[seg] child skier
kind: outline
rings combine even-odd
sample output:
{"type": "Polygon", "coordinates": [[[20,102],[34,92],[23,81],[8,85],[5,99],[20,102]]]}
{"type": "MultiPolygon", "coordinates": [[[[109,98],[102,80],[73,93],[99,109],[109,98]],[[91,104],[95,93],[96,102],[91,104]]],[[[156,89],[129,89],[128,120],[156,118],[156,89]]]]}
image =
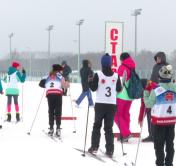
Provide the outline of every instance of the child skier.
{"type": "Polygon", "coordinates": [[[61,70],[63,70],[62,66],[58,64],[55,64],[51,67],[53,68],[49,75],[40,81],[39,86],[43,88],[46,88],[46,95],[48,103],[49,111],[48,110],[49,116],[49,126],[50,126],[48,134],[51,136],[53,135],[54,131],[54,118],[56,121],[56,136],[60,137],[61,114],[62,116],[62,101],[63,89],[61,88],[68,88],[68,82],[65,81],[64,77],[60,74],[61,70]]]}
{"type": "Polygon", "coordinates": [[[7,84],[6,92],[7,100],[7,121],[10,122],[11,120],[11,108],[12,98],[13,96],[15,106],[16,114],[16,118],[17,122],[20,121],[20,115],[19,110],[18,99],[19,93],[18,82],[24,83],[25,81],[26,76],[26,72],[23,68],[22,70],[22,74],[19,70],[20,66],[21,65],[17,62],[12,62],[12,67],[11,65],[8,69],[8,73],[5,77],[4,80],[7,84]]]}
{"type": "Polygon", "coordinates": [[[104,120],[104,124],[105,136],[106,144],[105,146],[106,150],[106,154],[110,157],[112,157],[114,150],[114,137],[112,127],[113,129],[114,115],[116,111],[116,91],[120,91],[121,89],[121,84],[120,79],[117,74],[113,72],[111,68],[112,62],[111,56],[108,54],[104,54],[101,59],[102,71],[98,72],[94,75],[93,79],[89,79],[90,83],[89,81],[90,88],[92,91],[96,91],[95,115],[95,117],[91,140],[91,146],[88,150],[89,153],[95,153],[98,151],[100,140],[100,135],[101,137],[100,130],[102,125],[102,121],[104,120]]]}
{"type": "Polygon", "coordinates": [[[150,94],[146,89],[144,92],[144,101],[147,108],[152,108],[151,113],[151,121],[154,126],[154,144],[156,159],[156,166],[173,166],[174,150],[175,125],[176,121],[176,84],[171,82],[172,76],[172,66],[170,65],[164,65],[159,71],[159,86],[152,90],[150,94]],[[166,149],[166,157],[164,151],[164,146],[166,146],[165,151],[166,149]]]}

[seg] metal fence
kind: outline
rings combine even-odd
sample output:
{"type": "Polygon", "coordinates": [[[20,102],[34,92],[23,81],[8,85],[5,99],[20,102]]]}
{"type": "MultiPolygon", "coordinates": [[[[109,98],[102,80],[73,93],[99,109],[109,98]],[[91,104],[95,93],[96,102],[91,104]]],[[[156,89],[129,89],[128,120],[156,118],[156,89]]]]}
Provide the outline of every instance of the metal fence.
{"type": "MultiPolygon", "coordinates": [[[[27,71],[27,76],[26,80],[29,81],[38,81],[42,79],[42,77],[46,76],[48,73],[44,72],[34,72],[34,70],[31,74],[30,76],[28,72],[27,71]]],[[[141,78],[145,78],[150,79],[150,78],[152,71],[153,70],[137,70],[137,72],[140,77],[141,78]]],[[[78,77],[78,73],[77,71],[73,71],[70,75],[70,82],[76,83],[81,81],[80,80],[78,77]]],[[[7,73],[1,72],[0,74],[0,78],[3,79],[3,78],[6,74],[7,73]]]]}

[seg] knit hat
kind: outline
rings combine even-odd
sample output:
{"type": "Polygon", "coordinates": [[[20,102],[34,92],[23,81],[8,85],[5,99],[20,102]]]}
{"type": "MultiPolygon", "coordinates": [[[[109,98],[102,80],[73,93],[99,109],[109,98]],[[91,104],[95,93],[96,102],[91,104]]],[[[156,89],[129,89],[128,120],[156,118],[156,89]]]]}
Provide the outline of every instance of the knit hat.
{"type": "Polygon", "coordinates": [[[159,71],[159,77],[162,79],[171,79],[173,75],[172,66],[173,65],[164,65],[166,66],[162,66],[162,67],[159,71]]]}
{"type": "Polygon", "coordinates": [[[55,71],[59,71],[63,70],[63,67],[61,65],[57,64],[53,64],[52,67],[53,69],[51,70],[55,71]]]}
{"type": "Polygon", "coordinates": [[[101,61],[102,68],[103,67],[111,67],[112,65],[112,60],[111,56],[107,53],[106,54],[102,56],[101,61]]]}
{"type": "Polygon", "coordinates": [[[20,66],[20,64],[19,63],[14,61],[13,63],[12,61],[12,67],[16,68],[20,66]]]}
{"type": "Polygon", "coordinates": [[[120,60],[123,61],[129,57],[130,57],[129,53],[125,52],[120,55],[120,60]]]}

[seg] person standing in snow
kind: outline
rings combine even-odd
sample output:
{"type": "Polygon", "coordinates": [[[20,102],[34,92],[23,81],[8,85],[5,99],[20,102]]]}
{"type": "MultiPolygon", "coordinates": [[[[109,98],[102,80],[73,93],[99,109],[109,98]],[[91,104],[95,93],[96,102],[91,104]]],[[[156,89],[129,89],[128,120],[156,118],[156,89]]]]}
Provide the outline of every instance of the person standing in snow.
{"type": "Polygon", "coordinates": [[[121,84],[120,79],[117,74],[112,71],[111,67],[112,63],[112,59],[110,55],[106,53],[106,54],[102,56],[101,60],[102,70],[96,73],[95,74],[92,79],[90,78],[89,77],[89,82],[90,88],[92,91],[96,91],[95,113],[95,117],[92,134],[91,141],[91,146],[88,150],[89,153],[93,153],[93,154],[97,152],[99,147],[100,139],[101,134],[100,133],[103,119],[104,121],[104,127],[106,144],[105,146],[106,150],[106,154],[111,157],[113,157],[112,156],[114,152],[114,142],[113,127],[114,117],[116,110],[116,92],[119,92],[121,89],[121,84]]]}
{"type": "MultiPolygon", "coordinates": [[[[72,71],[70,67],[64,59],[64,62],[63,60],[61,64],[63,68],[62,74],[65,79],[65,80],[69,82],[70,80],[69,76],[72,71]]],[[[67,89],[63,89],[63,95],[66,96],[67,96],[67,89]]]]}
{"type": "Polygon", "coordinates": [[[121,77],[123,81],[123,86],[125,83],[125,85],[120,93],[117,93],[117,109],[114,120],[118,127],[120,131],[120,139],[125,142],[129,141],[128,140],[132,135],[131,136],[130,125],[130,109],[132,102],[132,100],[128,95],[126,88],[127,87],[129,86],[129,82],[131,75],[130,69],[128,68],[135,69],[136,66],[134,61],[131,57],[127,52],[123,52],[120,56],[121,65],[119,67],[117,72],[120,77],[121,77]]]}
{"type": "Polygon", "coordinates": [[[14,61],[13,63],[12,61],[12,67],[11,65],[8,69],[8,73],[5,77],[4,80],[7,84],[6,92],[5,93],[7,97],[7,121],[10,122],[11,120],[11,110],[12,98],[14,99],[14,103],[16,112],[16,118],[17,122],[20,121],[20,115],[19,110],[18,99],[19,93],[18,82],[24,83],[26,78],[26,72],[23,68],[22,71],[22,73],[19,71],[20,65],[19,63],[14,61]]]}
{"type": "Polygon", "coordinates": [[[151,121],[153,125],[154,129],[153,135],[154,137],[154,146],[156,158],[156,166],[173,166],[174,150],[175,127],[176,119],[176,84],[172,82],[172,78],[173,74],[172,67],[171,65],[165,65],[160,68],[159,73],[159,86],[154,89],[153,89],[150,94],[146,89],[144,92],[144,102],[147,108],[151,108],[151,121]],[[165,153],[164,151],[166,151],[166,155],[165,153]]]}
{"type": "Polygon", "coordinates": [[[94,106],[94,105],[91,92],[89,87],[88,78],[93,76],[93,72],[91,68],[91,62],[88,60],[86,59],[82,61],[82,68],[80,69],[81,83],[82,87],[82,91],[80,95],[76,101],[75,100],[76,106],[77,108],[81,103],[82,101],[85,97],[86,95],[88,100],[89,106],[94,106]]]}
{"type": "Polygon", "coordinates": [[[69,86],[68,82],[66,82],[64,78],[61,74],[60,72],[63,70],[62,66],[58,64],[54,64],[52,67],[52,71],[49,74],[49,75],[44,78],[40,81],[39,86],[43,88],[46,88],[46,95],[48,103],[48,105],[49,111],[48,109],[49,117],[49,126],[50,126],[48,134],[51,136],[53,135],[54,131],[54,120],[56,120],[56,136],[60,136],[61,117],[62,115],[62,102],[63,88],[68,88],[69,86]]]}

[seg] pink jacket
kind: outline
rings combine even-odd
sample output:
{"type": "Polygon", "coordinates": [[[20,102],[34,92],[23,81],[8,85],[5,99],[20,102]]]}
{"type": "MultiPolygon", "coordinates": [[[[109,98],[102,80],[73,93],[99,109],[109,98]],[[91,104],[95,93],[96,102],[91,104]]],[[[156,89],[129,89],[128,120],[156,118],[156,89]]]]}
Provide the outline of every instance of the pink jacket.
{"type": "Polygon", "coordinates": [[[126,81],[128,81],[130,78],[131,74],[129,69],[125,66],[123,64],[127,65],[129,68],[135,69],[136,66],[135,63],[131,57],[129,57],[123,61],[122,62],[118,69],[118,74],[121,78],[123,75],[125,69],[127,73],[127,77],[126,81]]]}

